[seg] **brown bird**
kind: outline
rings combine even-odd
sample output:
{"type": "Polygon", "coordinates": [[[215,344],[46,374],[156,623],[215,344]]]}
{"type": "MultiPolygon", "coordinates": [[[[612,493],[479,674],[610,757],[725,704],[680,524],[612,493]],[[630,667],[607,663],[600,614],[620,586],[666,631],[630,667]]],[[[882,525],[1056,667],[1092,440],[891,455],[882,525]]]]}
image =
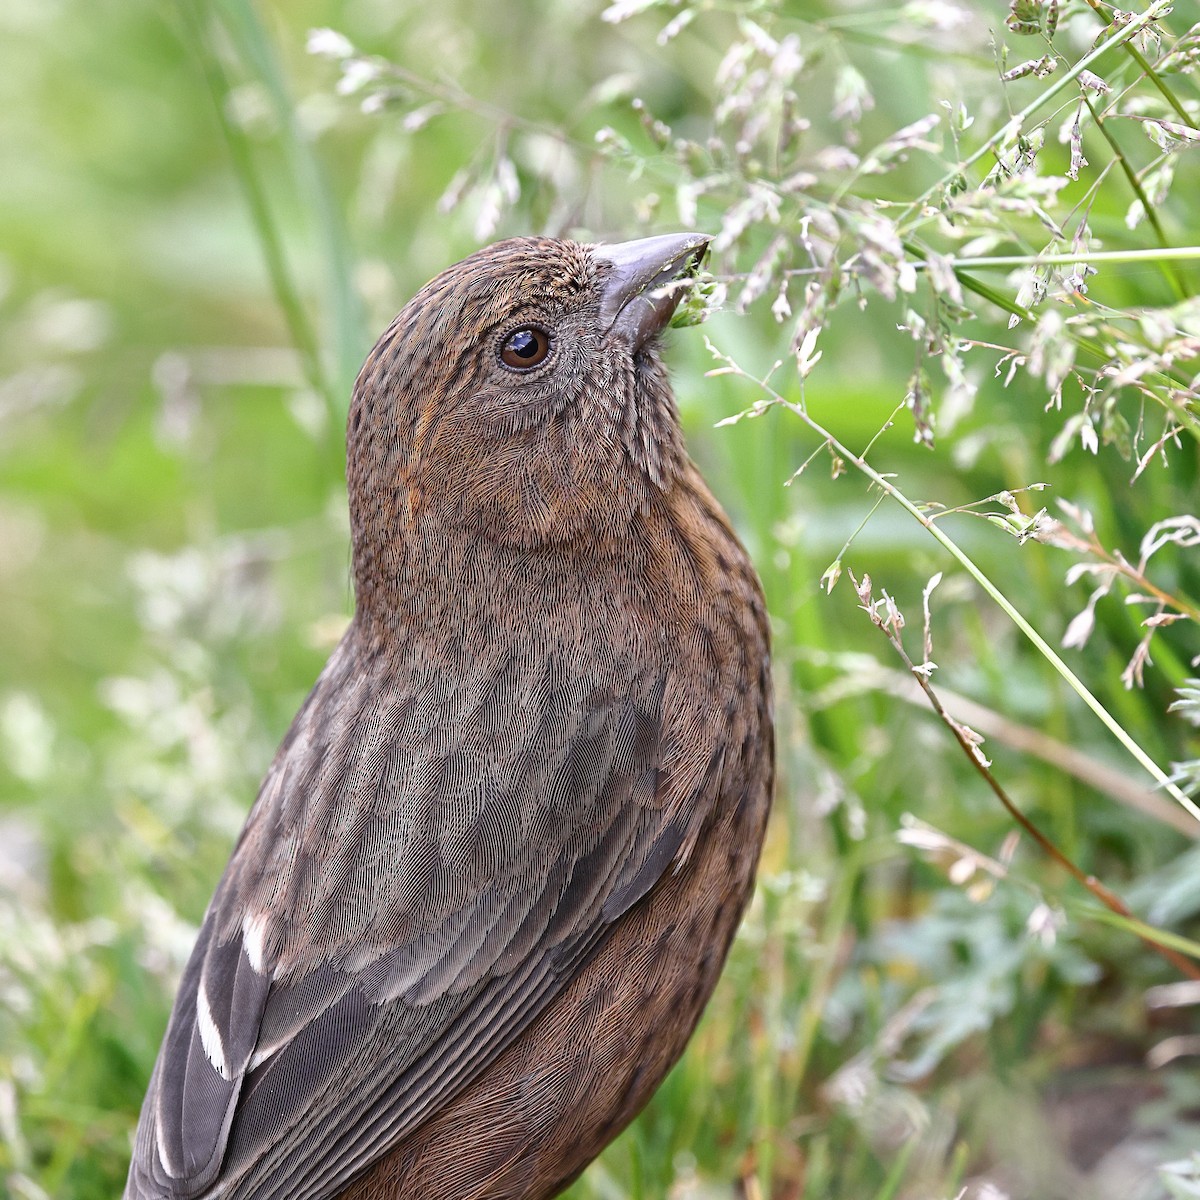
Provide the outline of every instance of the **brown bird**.
{"type": "Polygon", "coordinates": [[[657,338],[677,306],[679,279],[706,250],[707,238],[687,233],[600,247],[532,237],[501,242],[448,269],[414,296],[371,352],[356,382],[347,438],[356,614],[276,755],[208,911],[183,979],[140,1118],[125,1198],[241,1200],[539,1200],[559,1193],[635,1117],[681,1053],[714,986],[752,886],[772,793],[773,753],[767,622],[760,585],[745,551],[686,453],[657,338]]]}

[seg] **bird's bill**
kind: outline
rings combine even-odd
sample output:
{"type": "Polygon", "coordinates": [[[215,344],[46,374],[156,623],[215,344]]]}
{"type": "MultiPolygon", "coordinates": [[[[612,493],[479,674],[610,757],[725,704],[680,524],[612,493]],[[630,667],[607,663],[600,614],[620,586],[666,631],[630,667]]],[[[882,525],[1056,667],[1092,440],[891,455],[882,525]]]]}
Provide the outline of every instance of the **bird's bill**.
{"type": "Polygon", "coordinates": [[[594,253],[597,260],[611,263],[612,270],[605,282],[601,300],[600,319],[609,336],[617,336],[630,342],[636,350],[666,326],[687,289],[680,280],[703,259],[710,240],[708,236],[696,232],[657,236],[609,245],[597,246],[594,253]]]}

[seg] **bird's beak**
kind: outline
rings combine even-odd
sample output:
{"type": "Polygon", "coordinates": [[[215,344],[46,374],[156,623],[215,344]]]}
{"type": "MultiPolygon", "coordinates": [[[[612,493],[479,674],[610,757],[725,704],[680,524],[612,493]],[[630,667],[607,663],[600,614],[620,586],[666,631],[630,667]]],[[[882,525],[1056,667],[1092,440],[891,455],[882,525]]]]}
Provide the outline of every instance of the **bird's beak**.
{"type": "Polygon", "coordinates": [[[636,350],[666,326],[687,289],[683,282],[670,287],[703,258],[710,240],[705,234],[685,233],[657,236],[610,245],[598,245],[594,252],[595,259],[611,264],[612,269],[605,281],[601,298],[600,321],[606,332],[628,341],[636,350]]]}

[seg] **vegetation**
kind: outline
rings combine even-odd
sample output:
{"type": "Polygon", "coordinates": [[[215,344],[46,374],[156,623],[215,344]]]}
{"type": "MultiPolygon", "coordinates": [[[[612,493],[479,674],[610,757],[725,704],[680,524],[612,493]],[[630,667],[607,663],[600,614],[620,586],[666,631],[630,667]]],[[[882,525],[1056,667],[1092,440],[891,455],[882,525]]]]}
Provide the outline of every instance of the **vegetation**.
{"type": "Polygon", "coordinates": [[[573,1198],[1141,1198],[1200,1195],[1195,959],[1200,955],[1200,749],[1200,478],[1200,4],[1152,0],[1127,13],[1095,0],[913,0],[900,6],[794,0],[404,5],[375,0],[178,0],[172,7],[113,0],[7,0],[0,15],[0,1053],[0,1190],[14,1197],[108,1198],[120,1192],[136,1113],[195,927],[270,756],[350,611],[341,432],[353,375],[373,338],[420,282],[486,240],[530,230],[609,239],[693,227],[714,233],[706,323],[671,333],[670,353],[691,448],[760,564],[775,624],[781,783],[758,895],[697,1041],[644,1115],[573,1188],[573,1198]],[[993,785],[1038,827],[1052,851],[1022,830],[993,785]]]}

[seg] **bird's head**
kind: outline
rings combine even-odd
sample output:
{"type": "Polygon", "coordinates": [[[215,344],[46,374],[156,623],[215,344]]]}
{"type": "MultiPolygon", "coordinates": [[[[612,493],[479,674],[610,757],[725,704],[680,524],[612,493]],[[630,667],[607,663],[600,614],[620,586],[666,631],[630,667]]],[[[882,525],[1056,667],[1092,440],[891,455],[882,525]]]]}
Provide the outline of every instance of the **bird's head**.
{"type": "Polygon", "coordinates": [[[695,233],[648,238],[616,245],[590,245],[544,238],[518,238],[497,243],[454,265],[430,282],[405,306],[370,354],[356,382],[348,430],[348,474],[357,559],[378,557],[380,540],[402,537],[421,522],[525,547],[617,534],[656,490],[670,487],[686,462],[674,403],[656,343],[686,289],[685,276],[705,253],[708,239],[695,233]]]}

